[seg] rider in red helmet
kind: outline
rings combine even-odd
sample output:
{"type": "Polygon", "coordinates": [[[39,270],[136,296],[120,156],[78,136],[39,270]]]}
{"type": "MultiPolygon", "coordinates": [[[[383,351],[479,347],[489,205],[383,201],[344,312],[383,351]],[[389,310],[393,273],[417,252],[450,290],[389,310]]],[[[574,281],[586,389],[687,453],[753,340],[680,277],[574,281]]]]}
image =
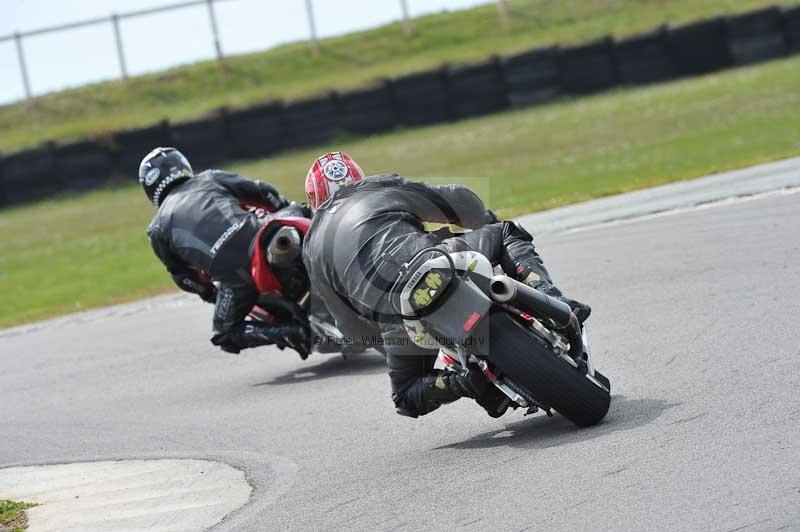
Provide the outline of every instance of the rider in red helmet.
{"type": "Polygon", "coordinates": [[[347,154],[336,152],[323,155],[314,162],[305,180],[309,204],[316,212],[304,242],[303,257],[315,293],[323,300],[344,334],[358,339],[375,338],[374,344],[386,351],[394,402],[400,415],[418,417],[461,397],[473,397],[493,418],[502,415],[508,404],[504,395],[489,382],[478,369],[464,375],[434,370],[436,351],[421,348],[410,342],[401,318],[391,304],[389,293],[403,265],[423,249],[438,246],[449,252],[472,250],[481,253],[511,276],[569,304],[581,322],[589,316],[590,307],[564,297],[554,285],[532,243],[532,236],[515,222],[499,220],[470,189],[457,185],[432,186],[408,180],[395,174],[382,174],[366,178],[360,167],[347,154]],[[430,232],[424,227],[425,222],[456,225],[472,230],[456,236],[446,230],[430,232]]]}
{"type": "Polygon", "coordinates": [[[358,164],[348,155],[343,152],[329,152],[315,160],[306,177],[305,190],[308,201],[308,205],[311,209],[315,209],[329,198],[341,187],[359,182],[365,178],[365,174],[358,164]]]}

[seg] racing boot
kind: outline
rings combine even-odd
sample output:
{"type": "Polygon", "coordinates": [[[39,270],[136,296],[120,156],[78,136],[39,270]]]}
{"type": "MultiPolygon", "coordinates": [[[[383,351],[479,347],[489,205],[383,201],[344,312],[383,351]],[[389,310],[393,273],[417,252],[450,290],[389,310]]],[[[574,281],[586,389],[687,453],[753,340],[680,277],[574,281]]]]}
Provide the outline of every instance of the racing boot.
{"type": "Polygon", "coordinates": [[[485,409],[489,416],[494,418],[498,418],[505,414],[510,404],[511,400],[495,386],[491,385],[486,389],[485,393],[475,399],[478,404],[485,409]]]}
{"type": "Polygon", "coordinates": [[[514,222],[505,221],[503,225],[503,244],[504,250],[501,257],[501,266],[505,272],[520,281],[544,293],[569,305],[578,319],[582,323],[588,318],[592,309],[587,305],[567,297],[554,285],[552,280],[533,244],[533,238],[526,230],[514,222]]]}
{"type": "Polygon", "coordinates": [[[487,380],[478,368],[473,368],[466,375],[450,372],[441,372],[437,374],[427,376],[422,379],[422,391],[421,398],[425,404],[427,412],[441,405],[454,401],[461,397],[468,397],[476,400],[487,412],[490,416],[496,418],[502,416],[506,411],[510,402],[508,398],[487,380]]]}
{"type": "Polygon", "coordinates": [[[225,351],[232,353],[239,353],[241,349],[270,345],[275,345],[282,350],[287,347],[294,349],[304,361],[311,351],[311,336],[308,328],[298,324],[269,325],[245,322],[223,335],[216,335],[211,341],[225,351]]]}

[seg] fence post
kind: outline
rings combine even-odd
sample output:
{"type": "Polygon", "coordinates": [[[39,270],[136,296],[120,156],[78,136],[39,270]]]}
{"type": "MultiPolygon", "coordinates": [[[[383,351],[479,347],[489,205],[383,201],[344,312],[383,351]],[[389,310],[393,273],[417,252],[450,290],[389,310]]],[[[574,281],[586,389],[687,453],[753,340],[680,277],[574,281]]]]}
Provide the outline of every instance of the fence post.
{"type": "Polygon", "coordinates": [[[509,12],[508,11],[507,0],[498,0],[497,5],[498,12],[500,16],[501,25],[502,29],[506,31],[509,30],[510,26],[509,12]]]}
{"type": "Polygon", "coordinates": [[[320,54],[317,32],[314,16],[312,0],[306,0],[306,9],[309,23],[310,35],[310,44],[313,56],[317,58],[320,54]]]}
{"type": "Polygon", "coordinates": [[[221,63],[223,63],[224,59],[220,41],[216,17],[213,4],[214,0],[207,0],[207,5],[209,17],[217,59],[221,63]]]}
{"type": "Polygon", "coordinates": [[[124,53],[123,45],[119,23],[119,16],[115,13],[111,15],[111,20],[114,32],[118,56],[119,63],[123,80],[127,82],[128,80],[128,73],[124,53]]]}
{"type": "Polygon", "coordinates": [[[32,99],[32,93],[23,49],[22,42],[22,37],[17,31],[14,35],[15,44],[17,49],[19,65],[21,73],[26,96],[29,101],[32,99]]]}
{"type": "Polygon", "coordinates": [[[401,7],[403,18],[403,29],[406,36],[411,36],[413,33],[413,28],[410,17],[408,7],[407,0],[400,0],[401,7]]]}

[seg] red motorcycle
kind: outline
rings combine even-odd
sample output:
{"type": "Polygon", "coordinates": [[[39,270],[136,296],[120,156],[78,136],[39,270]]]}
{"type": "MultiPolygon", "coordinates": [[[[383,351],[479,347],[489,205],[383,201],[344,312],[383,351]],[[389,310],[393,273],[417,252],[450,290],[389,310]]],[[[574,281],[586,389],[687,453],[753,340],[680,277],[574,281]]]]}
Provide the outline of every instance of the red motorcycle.
{"type": "Polygon", "coordinates": [[[280,211],[274,214],[267,214],[262,211],[255,211],[264,224],[257,235],[251,262],[251,274],[259,293],[258,303],[250,313],[247,319],[270,324],[293,322],[306,323],[314,336],[313,350],[320,353],[341,353],[343,357],[364,352],[368,347],[346,338],[341,332],[323,302],[312,296],[308,276],[302,261],[302,243],[311,223],[310,219],[297,216],[284,216],[280,211]]]}

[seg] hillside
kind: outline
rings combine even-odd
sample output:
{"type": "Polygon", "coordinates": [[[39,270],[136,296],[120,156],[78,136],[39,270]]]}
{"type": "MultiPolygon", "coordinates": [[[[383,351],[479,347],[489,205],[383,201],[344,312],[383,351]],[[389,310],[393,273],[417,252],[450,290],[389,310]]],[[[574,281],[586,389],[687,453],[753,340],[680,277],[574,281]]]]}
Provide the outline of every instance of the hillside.
{"type": "MultiPolygon", "coordinates": [[[[405,37],[399,23],[322,41],[320,58],[312,58],[305,43],[289,44],[262,52],[229,58],[225,72],[212,60],[153,74],[132,78],[127,84],[117,81],[101,83],[38,97],[33,106],[21,103],[0,107],[0,151],[10,151],[53,139],[65,139],[102,134],[119,129],[150,124],[162,118],[180,120],[201,115],[222,106],[239,107],[269,99],[292,99],[330,89],[345,89],[366,84],[375,79],[426,69],[448,62],[455,63],[477,60],[496,53],[509,53],[548,44],[581,42],[605,35],[626,35],[664,23],[677,23],[724,13],[742,12],[774,3],[767,0],[597,0],[589,2],[578,0],[512,0],[511,4],[511,26],[508,32],[500,31],[495,5],[489,5],[468,10],[425,16],[414,21],[415,35],[410,38],[405,37]]],[[[800,0],[784,0],[783,4],[799,4],[800,0]]]]}

